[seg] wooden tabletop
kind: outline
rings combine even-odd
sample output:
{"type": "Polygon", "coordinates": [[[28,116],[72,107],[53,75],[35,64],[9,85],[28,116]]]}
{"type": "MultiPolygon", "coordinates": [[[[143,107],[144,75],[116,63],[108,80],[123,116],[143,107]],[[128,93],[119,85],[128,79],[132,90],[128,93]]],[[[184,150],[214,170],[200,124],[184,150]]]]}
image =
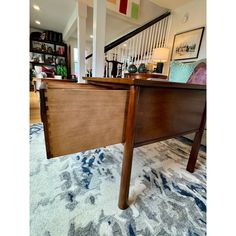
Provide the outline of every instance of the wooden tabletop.
{"type": "Polygon", "coordinates": [[[124,77],[128,78],[141,79],[153,78],[157,78],[166,80],[168,77],[168,76],[163,74],[157,73],[126,73],[125,72],[124,77]]]}
{"type": "Polygon", "coordinates": [[[133,85],[133,80],[135,79],[123,78],[111,78],[95,77],[83,77],[83,79],[89,82],[89,81],[100,82],[111,83],[120,84],[133,85]]]}
{"type": "Polygon", "coordinates": [[[41,78],[33,77],[32,81],[41,81],[41,80],[45,81],[49,80],[47,81],[57,81],[72,82],[76,82],[76,80],[68,79],[60,79],[45,77],[46,78],[41,78]]]}
{"type": "Polygon", "coordinates": [[[161,80],[154,79],[156,80],[148,79],[150,80],[144,79],[122,78],[109,78],[89,77],[83,77],[83,79],[91,83],[103,85],[113,84],[129,86],[133,85],[146,86],[157,87],[155,86],[162,87],[166,87],[179,88],[186,89],[184,88],[191,89],[200,89],[205,90],[207,86],[203,85],[189,84],[184,83],[180,83],[172,82],[166,80],[160,79],[161,80]]]}

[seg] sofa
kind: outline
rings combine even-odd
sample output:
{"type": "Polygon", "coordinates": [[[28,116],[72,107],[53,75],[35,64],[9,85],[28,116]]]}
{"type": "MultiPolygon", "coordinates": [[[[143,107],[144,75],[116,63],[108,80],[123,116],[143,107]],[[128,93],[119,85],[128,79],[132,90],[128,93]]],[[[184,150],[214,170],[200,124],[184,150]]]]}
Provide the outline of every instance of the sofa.
{"type": "Polygon", "coordinates": [[[206,73],[206,59],[202,59],[192,62],[186,62],[172,61],[170,64],[170,72],[168,78],[169,81],[174,82],[184,83],[197,84],[206,85],[206,78],[207,80],[206,73]]]}

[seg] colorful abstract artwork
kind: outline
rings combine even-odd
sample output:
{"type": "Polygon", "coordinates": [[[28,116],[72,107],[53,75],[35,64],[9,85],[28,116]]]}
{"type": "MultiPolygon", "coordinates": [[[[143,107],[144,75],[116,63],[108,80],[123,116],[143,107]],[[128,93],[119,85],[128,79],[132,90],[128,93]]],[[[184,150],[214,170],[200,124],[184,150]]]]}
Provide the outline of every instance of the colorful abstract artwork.
{"type": "Polygon", "coordinates": [[[140,0],[108,0],[109,5],[110,3],[110,8],[116,11],[129,17],[134,19],[138,19],[139,15],[140,5],[140,0]]]}

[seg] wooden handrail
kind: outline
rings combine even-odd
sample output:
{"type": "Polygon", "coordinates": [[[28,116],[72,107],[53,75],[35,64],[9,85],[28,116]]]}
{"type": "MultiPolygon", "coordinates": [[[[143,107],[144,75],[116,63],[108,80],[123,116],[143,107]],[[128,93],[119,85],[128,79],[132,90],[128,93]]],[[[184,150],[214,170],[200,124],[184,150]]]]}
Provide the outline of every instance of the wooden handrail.
{"type": "MultiPolygon", "coordinates": [[[[151,21],[136,29],[127,34],[112,42],[105,46],[104,50],[104,54],[105,53],[110,50],[122,43],[136,35],[144,30],[158,22],[167,17],[171,14],[169,11],[165,13],[151,21]]],[[[93,54],[91,53],[85,58],[87,59],[91,57],[92,57],[93,54]]]]}

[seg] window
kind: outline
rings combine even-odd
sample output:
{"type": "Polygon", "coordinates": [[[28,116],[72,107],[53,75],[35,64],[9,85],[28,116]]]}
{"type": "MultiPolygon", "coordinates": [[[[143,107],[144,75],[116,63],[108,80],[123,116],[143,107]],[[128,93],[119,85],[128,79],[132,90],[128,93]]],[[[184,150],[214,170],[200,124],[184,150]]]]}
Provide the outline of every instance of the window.
{"type": "Polygon", "coordinates": [[[78,74],[79,70],[78,65],[78,48],[74,48],[73,55],[74,53],[74,59],[73,57],[74,61],[74,73],[78,79],[78,74]]]}

